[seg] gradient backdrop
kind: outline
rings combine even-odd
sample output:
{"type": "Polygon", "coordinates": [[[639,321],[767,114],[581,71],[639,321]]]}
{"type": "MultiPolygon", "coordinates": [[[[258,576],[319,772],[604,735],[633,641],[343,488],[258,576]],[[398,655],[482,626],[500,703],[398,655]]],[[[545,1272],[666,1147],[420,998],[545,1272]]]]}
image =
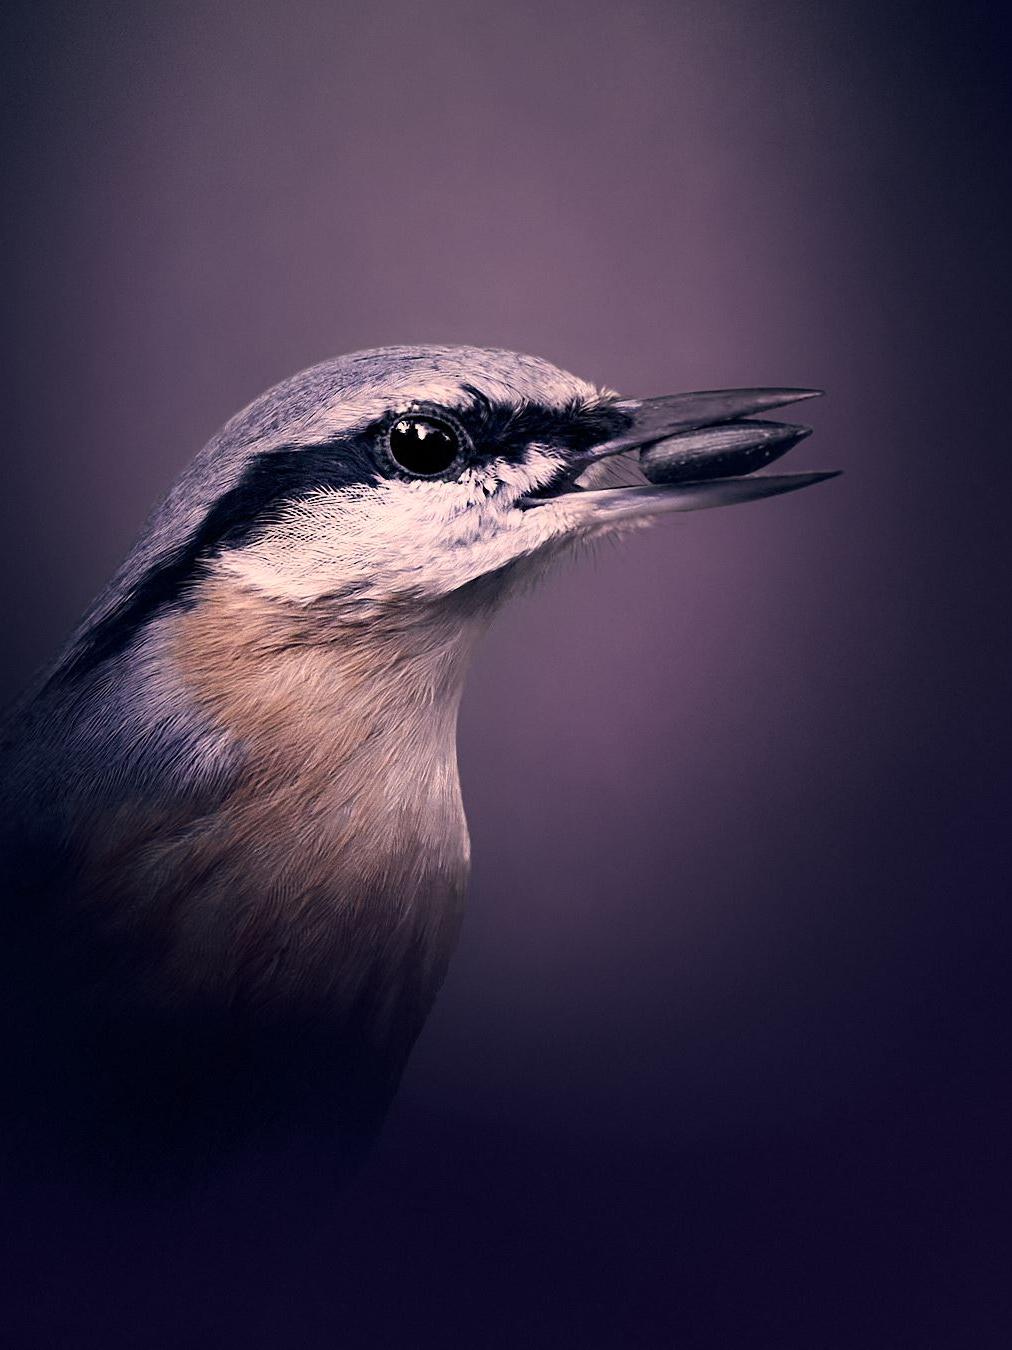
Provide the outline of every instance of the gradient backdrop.
{"type": "Polygon", "coordinates": [[[181,1210],[49,1194],[7,1211],[7,1345],[36,1347],[678,1347],[989,1347],[1009,1344],[1009,755],[1008,458],[1008,48],[997,5],[662,2],[130,3],[6,5],[4,306],[3,693],[11,696],[52,652],[129,545],[147,509],[218,425],[268,384],[327,355],[391,342],[454,341],[527,349],[630,395],[769,382],[824,386],[830,397],[806,408],[818,430],[789,466],[846,469],[840,481],[781,500],[676,519],[568,571],[505,615],[479,657],[462,712],[461,761],[475,856],[471,906],[459,952],[371,1168],[336,1213],[219,1226],[181,1210]]]}

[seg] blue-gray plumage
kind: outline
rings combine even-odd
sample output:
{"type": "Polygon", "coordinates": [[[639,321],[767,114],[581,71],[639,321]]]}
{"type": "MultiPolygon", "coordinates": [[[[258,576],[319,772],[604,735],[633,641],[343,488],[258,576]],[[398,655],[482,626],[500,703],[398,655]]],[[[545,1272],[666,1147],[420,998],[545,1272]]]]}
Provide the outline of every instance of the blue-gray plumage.
{"type": "Polygon", "coordinates": [[[4,952],[6,1111],[12,1136],[101,1159],[204,1161],[239,1144],[296,1129],[332,1140],[335,1157],[346,1157],[375,1131],[442,979],[460,921],[469,859],[456,767],[455,718],[470,651],[502,600],[578,543],[639,526],[663,513],[757,498],[809,484],[827,475],[748,476],[795,444],[807,429],[747,418],[808,395],[804,390],[744,390],[625,401],[531,356],[474,348],[400,346],[328,361],[276,387],[239,414],[202,451],[150,519],[139,542],[53,666],[8,717],[3,736],[4,952]]]}

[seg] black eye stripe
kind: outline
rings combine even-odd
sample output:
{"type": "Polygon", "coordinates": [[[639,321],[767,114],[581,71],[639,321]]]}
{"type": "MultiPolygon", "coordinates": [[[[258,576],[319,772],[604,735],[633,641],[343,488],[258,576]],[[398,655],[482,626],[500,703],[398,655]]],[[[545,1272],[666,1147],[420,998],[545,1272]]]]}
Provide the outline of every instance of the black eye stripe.
{"type": "Polygon", "coordinates": [[[522,462],[531,443],[549,444],[576,451],[585,449],[625,430],[631,423],[629,416],[605,403],[595,406],[576,401],[564,408],[550,408],[534,403],[517,404],[494,402],[473,386],[463,385],[463,389],[471,397],[472,405],[468,410],[459,414],[469,433],[477,454],[481,459],[503,459],[515,463],[522,462]]]}
{"type": "Polygon", "coordinates": [[[449,462],[442,467],[410,469],[396,451],[405,452],[408,442],[403,440],[400,447],[391,444],[394,429],[413,420],[444,425],[459,436],[460,443],[459,458],[462,463],[479,465],[501,460],[516,464],[522,463],[532,443],[550,444],[578,452],[626,430],[631,421],[627,414],[604,403],[589,406],[577,401],[564,408],[548,408],[535,403],[494,402],[473,386],[463,385],[471,400],[469,407],[448,409],[420,403],[411,405],[403,412],[392,415],[376,429],[384,458],[415,476],[436,477],[452,468],[449,462]]]}

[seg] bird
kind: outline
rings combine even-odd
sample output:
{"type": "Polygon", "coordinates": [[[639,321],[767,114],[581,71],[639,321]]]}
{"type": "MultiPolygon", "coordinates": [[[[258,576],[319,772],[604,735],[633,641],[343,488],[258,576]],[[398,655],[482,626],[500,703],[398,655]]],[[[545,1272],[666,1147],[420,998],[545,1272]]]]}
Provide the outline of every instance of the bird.
{"type": "Polygon", "coordinates": [[[629,399],[536,357],[494,348],[418,344],[370,349],[323,362],[273,387],[232,418],[195,458],[147,521],[136,545],[55,660],[6,714],[0,735],[4,1120],[11,1158],[39,1145],[73,1166],[207,1169],[245,1147],[301,1134],[321,1141],[336,1163],[364,1155],[376,1136],[445,974],[462,923],[470,847],[457,769],[456,717],[472,652],[502,604],[580,546],[639,528],[673,512],[746,502],[823,482],[831,473],[757,474],[810,430],[756,416],[821,391],[755,388],[629,399]]]}

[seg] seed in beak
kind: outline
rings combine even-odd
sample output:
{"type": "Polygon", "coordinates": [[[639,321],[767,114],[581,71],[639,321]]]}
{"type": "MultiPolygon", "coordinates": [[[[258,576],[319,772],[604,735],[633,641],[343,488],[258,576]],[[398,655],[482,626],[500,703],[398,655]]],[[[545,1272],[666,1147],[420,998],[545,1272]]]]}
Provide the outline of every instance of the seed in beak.
{"type": "Polygon", "coordinates": [[[779,458],[811,433],[811,427],[754,420],[719,424],[671,436],[644,449],[640,455],[640,465],[651,483],[668,484],[750,474],[779,458]]]}

